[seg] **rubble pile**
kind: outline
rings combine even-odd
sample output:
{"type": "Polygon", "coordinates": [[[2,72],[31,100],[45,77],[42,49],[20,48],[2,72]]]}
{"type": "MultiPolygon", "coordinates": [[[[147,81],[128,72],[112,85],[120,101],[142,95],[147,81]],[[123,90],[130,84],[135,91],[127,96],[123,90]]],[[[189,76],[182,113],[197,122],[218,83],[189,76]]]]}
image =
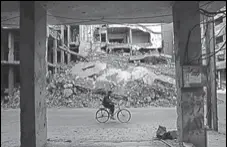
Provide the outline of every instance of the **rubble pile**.
{"type": "MultiPolygon", "coordinates": [[[[101,101],[107,90],[112,90],[113,94],[112,97],[119,101],[123,101],[126,107],[142,107],[157,106],[170,107],[176,105],[176,100],[175,81],[169,82],[168,78],[174,75],[174,70],[170,71],[169,75],[165,75],[161,72],[167,71],[167,67],[163,66],[159,68],[161,76],[157,75],[153,72],[154,68],[149,68],[144,65],[138,66],[133,63],[129,63],[127,56],[123,55],[122,56],[111,54],[97,54],[93,57],[93,61],[87,62],[79,62],[68,65],[62,65],[59,71],[51,76],[48,77],[46,90],[47,88],[46,101],[48,107],[64,107],[85,108],[83,107],[92,108],[97,108],[101,105],[101,101]],[[150,73],[148,76],[144,73],[150,73]]],[[[9,108],[19,108],[19,90],[17,90],[13,96],[8,98],[8,102],[2,103],[2,107],[9,108]]]]}
{"type": "Polygon", "coordinates": [[[14,108],[12,109],[19,108],[20,106],[20,93],[19,88],[15,88],[13,93],[12,96],[6,96],[2,99],[1,103],[1,107],[4,108],[14,108]]]}
{"type": "Polygon", "coordinates": [[[175,89],[174,85],[157,80],[154,81],[154,84],[151,85],[145,84],[143,80],[141,79],[139,80],[131,81],[126,84],[126,86],[127,96],[129,101],[128,105],[131,107],[140,107],[157,106],[161,106],[166,107],[175,106],[176,104],[176,98],[175,89]]]}
{"type": "Polygon", "coordinates": [[[102,100],[104,95],[107,90],[113,90],[113,96],[116,100],[124,100],[126,107],[137,107],[160,106],[165,106],[163,107],[175,106],[176,102],[175,88],[174,85],[164,82],[160,80],[155,80],[153,85],[145,84],[143,80],[141,79],[126,82],[126,84],[118,84],[114,87],[111,87],[114,81],[97,81],[91,78],[82,78],[77,76],[58,74],[54,76],[52,82],[48,86],[47,103],[48,107],[71,107],[84,108],[82,107],[96,108],[100,106],[102,100]]]}

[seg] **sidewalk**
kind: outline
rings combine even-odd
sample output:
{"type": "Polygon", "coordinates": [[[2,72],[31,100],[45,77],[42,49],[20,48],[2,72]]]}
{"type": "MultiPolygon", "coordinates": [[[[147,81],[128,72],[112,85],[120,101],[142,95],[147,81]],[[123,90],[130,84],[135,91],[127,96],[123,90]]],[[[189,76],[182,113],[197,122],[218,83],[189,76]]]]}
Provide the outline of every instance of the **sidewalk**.
{"type": "MultiPolygon", "coordinates": [[[[162,142],[157,140],[152,140],[154,141],[142,141],[132,142],[134,141],[128,142],[105,142],[99,141],[101,142],[95,141],[83,142],[76,144],[63,143],[57,142],[54,143],[49,141],[46,147],[171,147],[180,147],[178,143],[174,140],[166,140],[164,141],[170,145],[171,146],[169,146],[162,142]]],[[[226,135],[219,133],[211,131],[208,131],[208,142],[207,147],[226,147],[226,135]]]]}
{"type": "MultiPolygon", "coordinates": [[[[47,143],[49,144],[45,147],[169,147],[166,144],[160,141],[156,140],[152,141],[148,141],[126,142],[100,142],[85,142],[77,144],[71,144],[55,143],[47,143]]],[[[178,144],[174,143],[171,144],[170,141],[166,141],[174,147],[178,147],[178,144]]]]}

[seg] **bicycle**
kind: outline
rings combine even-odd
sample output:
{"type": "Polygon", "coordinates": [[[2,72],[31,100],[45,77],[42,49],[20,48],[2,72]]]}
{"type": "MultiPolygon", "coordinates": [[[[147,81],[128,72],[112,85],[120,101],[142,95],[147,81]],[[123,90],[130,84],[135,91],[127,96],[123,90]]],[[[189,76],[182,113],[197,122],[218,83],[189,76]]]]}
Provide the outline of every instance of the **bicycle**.
{"type": "MultiPolygon", "coordinates": [[[[115,108],[117,108],[114,113],[115,116],[117,113],[117,118],[121,123],[125,123],[129,122],[131,118],[131,114],[129,110],[125,109],[121,109],[119,103],[118,103],[117,107],[115,108]],[[125,119],[124,121],[122,117],[126,118],[126,121],[125,119]]],[[[100,123],[105,123],[109,120],[110,116],[110,111],[107,107],[106,109],[102,104],[102,108],[99,108],[96,113],[96,120],[100,123]],[[104,118],[103,122],[102,119],[102,118],[104,118]],[[101,115],[101,116],[98,115],[102,114],[101,115]]]]}

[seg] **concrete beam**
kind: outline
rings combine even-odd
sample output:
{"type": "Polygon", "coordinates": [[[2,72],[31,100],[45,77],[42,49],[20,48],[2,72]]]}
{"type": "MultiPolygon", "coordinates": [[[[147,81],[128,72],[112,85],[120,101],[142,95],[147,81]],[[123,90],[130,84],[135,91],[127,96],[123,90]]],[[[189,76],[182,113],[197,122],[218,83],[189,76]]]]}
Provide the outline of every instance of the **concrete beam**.
{"type": "MultiPolygon", "coordinates": [[[[66,24],[75,23],[75,19],[79,19],[82,18],[90,21],[76,21],[77,25],[94,24],[103,24],[103,22],[115,23],[158,23],[162,22],[164,23],[168,23],[172,22],[172,18],[171,7],[175,1],[114,1],[95,1],[91,2],[81,1],[39,1],[48,11],[50,15],[48,18],[48,24],[66,24]],[[52,16],[62,16],[62,18],[56,17],[52,16]],[[66,19],[63,17],[71,18],[73,19],[66,19]],[[124,18],[133,18],[131,19],[122,19],[124,18]],[[77,6],[76,10],[73,6],[77,6]]],[[[18,11],[18,5],[19,1],[1,1],[1,18],[5,20],[11,18],[15,16],[19,16],[18,11]]],[[[227,4],[225,1],[199,1],[202,8],[206,8],[206,10],[211,11],[216,11],[227,4]]],[[[2,22],[2,25],[7,26],[7,24],[13,24],[14,27],[18,22],[18,18],[14,18],[16,19],[11,19],[7,21],[2,22]]]]}
{"type": "Polygon", "coordinates": [[[21,56],[20,61],[21,88],[20,93],[20,106],[21,112],[20,116],[21,130],[21,147],[44,147],[46,143],[47,135],[47,129],[46,106],[45,98],[46,77],[46,63],[45,59],[46,53],[46,28],[47,22],[46,11],[38,2],[34,1],[20,1],[20,56],[21,56]]]}
{"type": "MultiPolygon", "coordinates": [[[[192,143],[196,146],[201,147],[207,147],[206,136],[206,131],[204,128],[204,107],[203,86],[197,86],[185,87],[183,83],[188,82],[192,82],[194,79],[189,79],[188,81],[184,80],[183,75],[183,67],[186,66],[195,65],[202,68],[202,63],[200,58],[202,53],[201,46],[201,41],[200,18],[199,5],[198,1],[176,1],[173,7],[173,12],[174,38],[175,59],[176,73],[177,97],[177,116],[178,114],[177,123],[177,127],[179,135],[178,138],[180,142],[187,142],[192,143]]],[[[192,75],[192,74],[184,72],[184,74],[192,75]]],[[[200,76],[201,84],[202,80],[200,76]]]]}

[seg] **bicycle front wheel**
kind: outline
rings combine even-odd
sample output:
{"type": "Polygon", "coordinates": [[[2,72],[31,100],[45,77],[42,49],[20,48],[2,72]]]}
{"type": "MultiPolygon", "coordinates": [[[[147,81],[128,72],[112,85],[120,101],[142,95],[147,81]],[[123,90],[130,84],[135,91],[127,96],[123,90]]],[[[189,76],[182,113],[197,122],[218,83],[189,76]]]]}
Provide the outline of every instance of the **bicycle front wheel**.
{"type": "Polygon", "coordinates": [[[109,114],[107,110],[102,108],[100,109],[96,112],[96,120],[100,123],[104,123],[108,121],[109,119],[109,114]]]}
{"type": "Polygon", "coordinates": [[[117,114],[117,116],[118,120],[122,123],[126,123],[130,121],[131,117],[131,114],[129,110],[125,109],[121,109],[117,114]]]}

